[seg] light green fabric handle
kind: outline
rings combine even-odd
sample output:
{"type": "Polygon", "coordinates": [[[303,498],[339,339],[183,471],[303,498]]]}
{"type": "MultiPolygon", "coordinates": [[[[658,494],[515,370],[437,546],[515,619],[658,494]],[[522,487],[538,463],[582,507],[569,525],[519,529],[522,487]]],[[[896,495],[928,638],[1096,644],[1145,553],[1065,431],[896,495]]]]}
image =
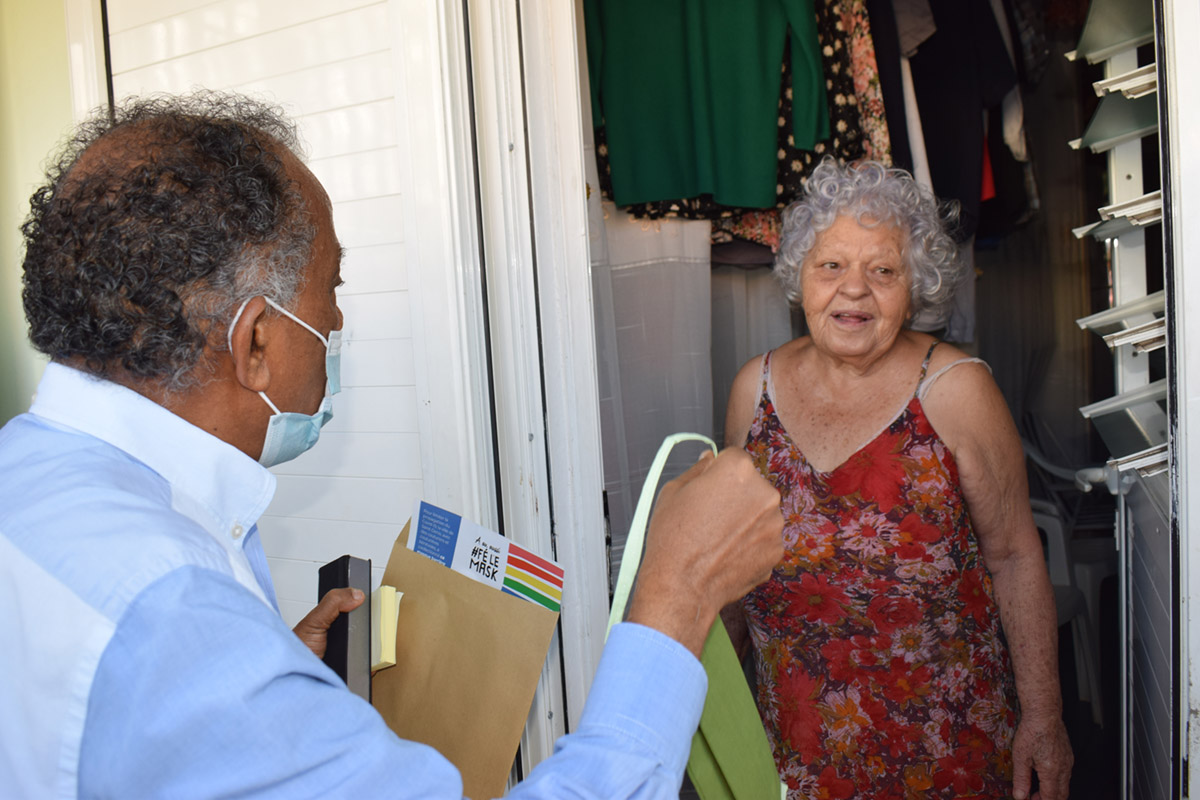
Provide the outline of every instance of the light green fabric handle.
{"type": "MultiPolygon", "coordinates": [[[[701,657],[708,679],[708,691],[699,727],[694,736],[687,769],[691,780],[702,800],[761,800],[777,795],[786,800],[788,787],[779,780],[772,753],[752,696],[724,625],[718,619],[710,629],[701,657]]],[[[623,619],[634,580],[640,564],[650,512],[660,479],[671,451],[680,442],[698,441],[717,451],[715,443],[709,437],[693,433],[679,433],[666,438],[655,457],[641,491],[625,547],[609,621],[609,628],[623,619]]]]}
{"type": "Polygon", "coordinates": [[[677,444],[688,441],[699,441],[709,446],[714,454],[718,451],[714,440],[701,434],[689,433],[678,433],[667,437],[654,458],[641,491],[624,549],[624,555],[615,588],[608,626],[609,631],[615,624],[623,619],[630,592],[641,560],[648,521],[658,485],[670,454],[677,444]]]}

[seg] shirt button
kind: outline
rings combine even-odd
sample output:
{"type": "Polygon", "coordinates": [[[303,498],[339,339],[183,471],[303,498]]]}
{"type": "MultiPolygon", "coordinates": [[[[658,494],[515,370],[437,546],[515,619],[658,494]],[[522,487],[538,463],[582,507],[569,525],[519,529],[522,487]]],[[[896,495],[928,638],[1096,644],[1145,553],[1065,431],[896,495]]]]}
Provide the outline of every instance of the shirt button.
{"type": "Polygon", "coordinates": [[[231,527],[230,533],[233,539],[236,540],[240,539],[244,532],[243,528],[240,524],[236,523],[231,527]]]}

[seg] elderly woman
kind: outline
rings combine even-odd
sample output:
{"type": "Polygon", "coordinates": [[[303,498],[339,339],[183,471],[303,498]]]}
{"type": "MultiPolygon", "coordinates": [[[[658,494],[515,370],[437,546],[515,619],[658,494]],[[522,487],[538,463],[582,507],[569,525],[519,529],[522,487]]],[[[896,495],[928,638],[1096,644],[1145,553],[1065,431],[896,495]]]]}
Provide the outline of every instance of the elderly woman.
{"type": "Polygon", "coordinates": [[[1061,717],[1055,605],[1028,499],[1022,448],[1004,401],[984,363],[905,325],[915,313],[947,304],[962,267],[945,227],[954,217],[906,173],[871,162],[843,168],[827,160],[809,178],[806,198],[786,210],[776,271],[791,301],[802,306],[810,333],[744,365],[732,389],[726,427],[729,445],[743,446],[783,495],[786,555],[769,579],[724,614],[735,644],[753,644],[760,711],[791,798],[1027,797],[1036,770],[1043,800],[1066,798],[1072,755],[1061,717]]]}

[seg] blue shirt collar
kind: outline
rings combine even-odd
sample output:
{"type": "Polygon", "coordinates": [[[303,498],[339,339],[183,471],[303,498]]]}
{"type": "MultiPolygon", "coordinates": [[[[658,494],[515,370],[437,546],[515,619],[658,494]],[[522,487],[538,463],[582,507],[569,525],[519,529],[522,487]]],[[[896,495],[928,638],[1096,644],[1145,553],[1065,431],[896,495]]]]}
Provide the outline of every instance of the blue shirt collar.
{"type": "MultiPolygon", "coordinates": [[[[174,494],[186,496],[186,505],[196,512],[211,516],[206,525],[220,539],[237,526],[249,532],[267,507],[276,489],[276,477],[243,452],[195,426],[151,400],[127,388],[53,361],[48,364],[29,412],[50,421],[85,433],[119,448],[163,477],[171,486],[174,494]]],[[[239,546],[247,537],[237,536],[239,546]]]]}

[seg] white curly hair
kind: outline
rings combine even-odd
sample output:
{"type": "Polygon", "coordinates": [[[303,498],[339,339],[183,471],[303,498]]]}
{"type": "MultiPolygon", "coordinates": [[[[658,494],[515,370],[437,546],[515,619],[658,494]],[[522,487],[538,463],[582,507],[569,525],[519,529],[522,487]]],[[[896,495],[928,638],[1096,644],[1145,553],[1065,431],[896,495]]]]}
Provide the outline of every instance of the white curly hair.
{"type": "Polygon", "coordinates": [[[897,226],[905,237],[902,251],[910,282],[912,317],[925,310],[942,311],[950,303],[964,268],[957,246],[948,232],[957,223],[958,207],[956,202],[940,202],[928,188],[918,182],[905,170],[887,167],[876,161],[864,161],[842,166],[828,156],[808,178],[805,197],[793,203],[784,211],[780,246],[776,258],[774,271],[791,303],[801,305],[801,267],[820,235],[841,216],[850,215],[866,227],[884,224],[897,226]]]}

